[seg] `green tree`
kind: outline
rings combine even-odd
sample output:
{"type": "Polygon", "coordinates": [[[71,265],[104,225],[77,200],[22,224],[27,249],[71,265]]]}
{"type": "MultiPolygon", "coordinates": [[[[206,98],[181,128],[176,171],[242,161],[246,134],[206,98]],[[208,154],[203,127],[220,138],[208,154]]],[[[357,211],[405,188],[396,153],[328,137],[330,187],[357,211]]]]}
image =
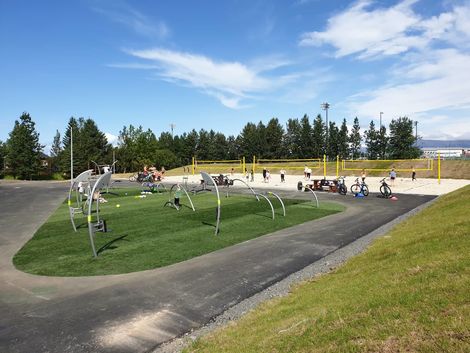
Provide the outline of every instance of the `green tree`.
{"type": "Polygon", "coordinates": [[[336,123],[330,121],[329,124],[328,135],[329,133],[328,154],[329,160],[335,160],[338,155],[339,157],[340,151],[340,131],[336,125],[336,123]]]}
{"type": "Polygon", "coordinates": [[[24,112],[16,122],[13,129],[10,133],[7,142],[7,154],[6,158],[9,171],[14,177],[18,177],[22,179],[32,179],[33,175],[37,175],[40,167],[40,158],[43,147],[39,142],[39,134],[35,128],[35,124],[28,113],[24,112]]]}
{"type": "Polygon", "coordinates": [[[314,149],[313,132],[312,127],[310,123],[308,115],[305,114],[300,121],[300,158],[312,158],[314,153],[314,149]]]}
{"type": "Polygon", "coordinates": [[[348,158],[349,154],[349,141],[347,124],[346,119],[343,119],[340,129],[338,133],[338,154],[341,159],[345,159],[348,158]]]}
{"type": "Polygon", "coordinates": [[[254,155],[256,158],[260,158],[258,151],[258,146],[257,142],[258,138],[257,127],[254,123],[247,123],[242,130],[239,136],[239,142],[241,155],[243,155],[251,160],[254,155]]]}
{"type": "Polygon", "coordinates": [[[2,177],[4,176],[6,161],[6,144],[1,141],[0,142],[0,177],[2,177]]]}
{"type": "Polygon", "coordinates": [[[325,138],[326,130],[325,125],[320,114],[318,114],[314,121],[313,126],[313,158],[323,158],[323,154],[326,153],[325,147],[326,149],[325,138]]]}
{"type": "Polygon", "coordinates": [[[419,158],[421,151],[416,145],[417,140],[413,133],[413,121],[407,117],[399,117],[397,120],[393,119],[390,124],[390,133],[388,147],[389,155],[391,159],[408,159],[419,158]]]}
{"type": "Polygon", "coordinates": [[[367,149],[367,158],[373,160],[377,159],[380,155],[380,147],[379,136],[380,132],[375,129],[375,125],[373,120],[371,120],[369,127],[369,129],[364,132],[364,136],[365,142],[367,149]]]}
{"type": "Polygon", "coordinates": [[[284,130],[282,126],[277,118],[272,118],[268,123],[266,127],[266,143],[265,154],[266,158],[271,159],[277,159],[283,157],[284,153],[284,147],[283,149],[284,141],[284,134],[285,136],[284,130]]]}
{"type": "Polygon", "coordinates": [[[300,137],[301,133],[301,127],[300,123],[298,119],[288,119],[286,126],[285,142],[284,142],[286,150],[285,157],[290,158],[300,158],[301,152],[300,153],[301,139],[300,137]]]}
{"type": "Polygon", "coordinates": [[[351,130],[349,141],[350,145],[350,151],[352,160],[353,159],[358,159],[360,156],[360,151],[362,138],[361,138],[359,121],[357,117],[355,117],[352,129],[351,130]]]}

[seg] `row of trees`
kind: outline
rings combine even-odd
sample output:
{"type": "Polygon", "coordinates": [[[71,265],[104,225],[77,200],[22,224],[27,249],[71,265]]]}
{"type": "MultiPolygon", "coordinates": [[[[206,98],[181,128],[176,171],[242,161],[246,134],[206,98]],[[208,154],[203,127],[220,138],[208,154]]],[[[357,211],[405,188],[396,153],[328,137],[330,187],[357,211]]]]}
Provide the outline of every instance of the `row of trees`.
{"type": "MultiPolygon", "coordinates": [[[[372,120],[366,131],[361,132],[358,117],[354,119],[351,129],[349,129],[345,118],[339,127],[335,122],[329,122],[327,127],[320,114],[312,121],[305,115],[300,119],[289,119],[284,129],[277,118],[273,118],[265,125],[261,120],[258,124],[247,123],[238,136],[227,136],[213,130],[192,130],[176,136],[163,131],[158,138],[152,131],[131,125],[123,127],[119,134],[117,147],[111,146],[103,133],[92,119],[70,118],[69,122],[63,136],[57,130],[50,153],[53,170],[67,175],[70,171],[70,156],[71,134],[73,138],[74,171],[79,172],[93,167],[92,161],[102,164],[110,164],[114,158],[119,160],[115,170],[122,172],[141,170],[144,165],[154,165],[158,167],[172,168],[190,164],[193,155],[200,160],[240,159],[244,155],[249,162],[253,155],[265,159],[294,158],[321,158],[325,154],[330,158],[355,159],[364,156],[370,159],[402,159],[417,158],[420,154],[413,131],[413,121],[405,116],[391,121],[388,132],[385,126],[377,128],[372,120]],[[363,153],[363,143],[367,149],[363,153]]],[[[30,178],[38,172],[42,148],[39,142],[39,135],[35,130],[34,123],[28,113],[24,113],[16,123],[6,143],[0,143],[0,159],[8,169],[9,174],[22,178],[30,178]]]]}

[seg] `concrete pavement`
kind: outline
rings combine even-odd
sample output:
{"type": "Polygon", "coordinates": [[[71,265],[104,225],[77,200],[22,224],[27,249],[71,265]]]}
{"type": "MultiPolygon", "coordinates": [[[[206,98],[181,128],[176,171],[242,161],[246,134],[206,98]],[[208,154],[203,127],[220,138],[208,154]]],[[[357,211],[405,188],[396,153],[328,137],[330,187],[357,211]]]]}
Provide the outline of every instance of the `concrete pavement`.
{"type": "MultiPolygon", "coordinates": [[[[335,194],[320,194],[320,200],[335,200],[348,206],[345,212],[283,230],[196,258],[164,268],[122,275],[74,278],[42,277],[25,274],[14,269],[10,259],[66,196],[67,183],[24,184],[2,183],[0,187],[0,352],[145,352],[194,328],[201,326],[233,305],[312,263],[434,197],[401,195],[396,202],[371,196],[366,199],[356,199],[335,194]]],[[[312,197],[307,192],[283,191],[283,197],[312,197]]]]}

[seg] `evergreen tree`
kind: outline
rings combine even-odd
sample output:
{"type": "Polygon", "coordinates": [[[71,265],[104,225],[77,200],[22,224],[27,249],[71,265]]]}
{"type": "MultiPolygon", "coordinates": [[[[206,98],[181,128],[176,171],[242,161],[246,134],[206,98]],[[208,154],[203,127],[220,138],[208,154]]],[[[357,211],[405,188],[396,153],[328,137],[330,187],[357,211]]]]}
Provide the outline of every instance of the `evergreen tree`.
{"type": "Polygon", "coordinates": [[[278,159],[283,157],[284,153],[283,149],[284,137],[284,129],[280,124],[278,118],[272,118],[268,123],[266,127],[266,149],[265,154],[266,158],[271,159],[278,159]]]}
{"type": "Polygon", "coordinates": [[[355,117],[353,126],[351,131],[349,140],[351,157],[353,159],[358,159],[360,156],[360,151],[362,138],[361,138],[359,121],[357,117],[355,117]]]}
{"type": "Polygon", "coordinates": [[[6,160],[6,144],[1,141],[0,142],[0,177],[3,177],[5,172],[6,160]]]}
{"type": "Polygon", "coordinates": [[[336,122],[329,122],[329,127],[328,132],[329,136],[328,153],[329,160],[335,160],[338,155],[339,157],[340,151],[340,132],[338,128],[335,123],[336,122]]]}
{"type": "Polygon", "coordinates": [[[380,155],[380,147],[379,136],[380,132],[375,129],[375,125],[372,119],[369,126],[369,129],[364,132],[364,136],[365,142],[367,149],[367,158],[373,160],[377,159],[380,155]]]}
{"type": "Polygon", "coordinates": [[[7,142],[7,164],[10,172],[14,177],[18,177],[22,179],[32,179],[33,175],[37,175],[40,167],[40,158],[43,147],[39,142],[39,134],[35,128],[35,124],[28,113],[24,112],[20,117],[20,121],[16,120],[13,130],[10,133],[7,142]]]}
{"type": "Polygon", "coordinates": [[[388,148],[390,157],[392,159],[409,159],[418,158],[420,155],[420,149],[416,145],[416,138],[413,133],[413,121],[407,117],[400,117],[396,120],[392,120],[390,124],[390,132],[388,148]]]}
{"type": "Polygon", "coordinates": [[[285,142],[284,143],[286,150],[284,154],[285,157],[290,158],[296,159],[300,158],[301,152],[300,153],[301,139],[300,137],[301,133],[301,127],[300,123],[298,119],[288,119],[286,127],[286,133],[284,138],[285,142]]]}
{"type": "Polygon", "coordinates": [[[58,157],[62,151],[62,145],[61,138],[60,134],[58,130],[56,130],[56,133],[54,137],[50,152],[51,157],[58,157]]]}
{"type": "Polygon", "coordinates": [[[326,129],[320,114],[318,114],[314,121],[313,126],[313,158],[323,158],[323,156],[326,152],[326,146],[325,139],[326,129]]]}
{"type": "Polygon", "coordinates": [[[251,123],[247,123],[242,130],[238,138],[239,142],[241,156],[242,155],[252,160],[253,156],[256,156],[256,158],[260,158],[258,153],[257,145],[257,141],[258,137],[257,128],[255,124],[251,123]]]}
{"type": "MultiPolygon", "coordinates": [[[[240,158],[240,154],[239,152],[240,148],[239,144],[239,140],[232,135],[230,135],[227,139],[227,159],[231,160],[240,158]]],[[[251,156],[245,156],[246,160],[251,160],[251,156]]]]}
{"type": "Polygon", "coordinates": [[[238,159],[236,158],[229,158],[227,151],[228,147],[227,139],[226,139],[225,135],[219,132],[218,132],[214,134],[213,139],[213,143],[214,149],[213,153],[214,159],[218,160],[233,159],[238,159]]]}
{"type": "Polygon", "coordinates": [[[348,130],[346,120],[344,118],[340,129],[338,135],[338,154],[341,159],[345,159],[348,158],[349,154],[349,143],[348,130]]]}
{"type": "Polygon", "coordinates": [[[300,127],[301,125],[300,134],[300,158],[312,158],[314,153],[314,149],[313,132],[312,127],[309,120],[309,117],[305,114],[300,121],[300,127]]]}
{"type": "Polygon", "coordinates": [[[381,126],[378,135],[378,144],[379,158],[382,159],[386,159],[387,157],[388,143],[389,140],[387,135],[387,131],[385,126],[381,126]]]}
{"type": "Polygon", "coordinates": [[[93,161],[100,165],[105,164],[111,164],[110,156],[111,146],[108,142],[104,133],[99,130],[95,122],[90,118],[84,120],[81,126],[80,137],[80,144],[76,146],[81,154],[79,160],[83,160],[82,164],[77,164],[77,167],[80,172],[94,167],[92,161],[93,161]]]}

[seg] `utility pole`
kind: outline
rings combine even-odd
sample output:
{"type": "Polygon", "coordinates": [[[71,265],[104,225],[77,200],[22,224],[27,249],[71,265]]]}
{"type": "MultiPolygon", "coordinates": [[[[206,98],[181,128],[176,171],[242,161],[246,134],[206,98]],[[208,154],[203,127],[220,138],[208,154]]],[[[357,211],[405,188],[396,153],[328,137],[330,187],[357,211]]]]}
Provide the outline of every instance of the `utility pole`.
{"type": "Polygon", "coordinates": [[[380,118],[379,122],[380,120],[379,127],[379,132],[382,126],[382,115],[385,113],[381,112],[380,113],[380,118]]]}
{"type": "Polygon", "coordinates": [[[174,128],[177,126],[173,123],[171,123],[170,125],[171,131],[171,135],[173,140],[174,132],[174,128]]]}
{"type": "Polygon", "coordinates": [[[328,159],[328,154],[329,150],[328,146],[329,138],[329,132],[328,113],[328,109],[330,108],[330,104],[326,102],[325,102],[321,104],[321,108],[326,111],[326,153],[325,153],[328,159]]]}
{"type": "Polygon", "coordinates": [[[418,131],[417,133],[418,125],[418,121],[416,121],[414,122],[415,126],[415,136],[416,142],[417,144],[418,136],[418,131]]]}

